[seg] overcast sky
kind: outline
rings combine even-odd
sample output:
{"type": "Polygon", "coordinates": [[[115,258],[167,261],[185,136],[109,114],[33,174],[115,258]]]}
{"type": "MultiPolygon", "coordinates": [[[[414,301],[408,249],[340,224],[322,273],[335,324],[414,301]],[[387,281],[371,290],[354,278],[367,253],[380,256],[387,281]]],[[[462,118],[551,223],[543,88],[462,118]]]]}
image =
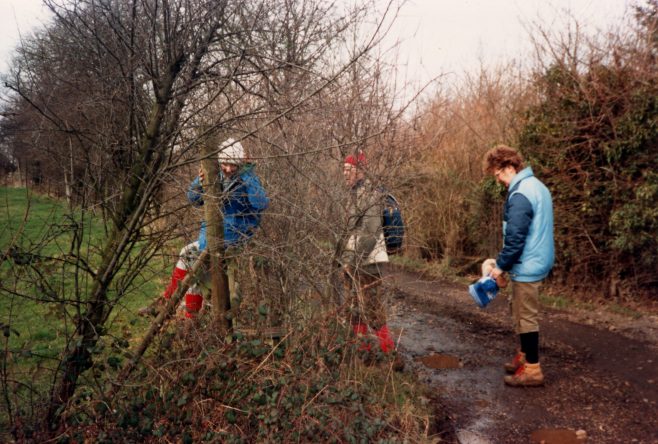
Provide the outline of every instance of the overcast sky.
{"type": "Polygon", "coordinates": [[[629,5],[638,3],[633,0],[413,0],[404,5],[391,35],[402,40],[399,62],[406,62],[412,77],[427,79],[443,74],[457,73],[477,68],[481,61],[490,64],[530,54],[531,46],[528,32],[534,22],[552,30],[565,29],[570,16],[575,17],[588,33],[620,22],[629,5]]]}
{"type": "MultiPolygon", "coordinates": [[[[543,25],[555,28],[563,27],[569,10],[584,25],[592,30],[606,26],[611,23],[618,23],[628,5],[643,0],[410,0],[403,7],[389,37],[389,41],[400,41],[401,45],[397,61],[407,68],[408,75],[416,82],[422,82],[442,74],[454,74],[477,67],[480,60],[490,63],[514,57],[518,57],[529,50],[529,39],[525,25],[540,20],[543,25]]],[[[0,71],[6,71],[12,48],[19,43],[19,36],[27,34],[35,27],[41,26],[47,15],[39,0],[0,0],[0,71]]],[[[387,0],[377,0],[384,4],[387,0]]]]}
{"type": "Polygon", "coordinates": [[[10,54],[12,50],[20,41],[20,35],[28,33],[36,26],[40,26],[42,20],[46,17],[45,10],[41,5],[41,0],[0,0],[0,70],[4,72],[8,66],[10,54]]]}

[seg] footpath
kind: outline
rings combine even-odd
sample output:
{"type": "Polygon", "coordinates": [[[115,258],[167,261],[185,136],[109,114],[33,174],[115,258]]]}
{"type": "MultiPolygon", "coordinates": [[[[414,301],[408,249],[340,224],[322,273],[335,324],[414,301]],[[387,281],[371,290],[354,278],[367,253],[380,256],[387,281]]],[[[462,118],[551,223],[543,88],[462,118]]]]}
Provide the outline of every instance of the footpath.
{"type": "Polygon", "coordinates": [[[468,294],[466,287],[445,281],[425,279],[417,274],[394,269],[389,271],[386,278],[390,296],[390,324],[400,340],[399,348],[406,362],[405,371],[414,371],[421,382],[428,384],[431,395],[427,401],[437,404],[436,410],[442,417],[437,419],[443,441],[466,444],[513,443],[658,443],[658,317],[649,315],[633,318],[597,311],[544,309],[540,322],[540,357],[546,380],[545,386],[537,388],[509,388],[503,384],[503,365],[514,353],[517,342],[510,325],[506,293],[502,293],[485,309],[478,308],[468,294]]]}

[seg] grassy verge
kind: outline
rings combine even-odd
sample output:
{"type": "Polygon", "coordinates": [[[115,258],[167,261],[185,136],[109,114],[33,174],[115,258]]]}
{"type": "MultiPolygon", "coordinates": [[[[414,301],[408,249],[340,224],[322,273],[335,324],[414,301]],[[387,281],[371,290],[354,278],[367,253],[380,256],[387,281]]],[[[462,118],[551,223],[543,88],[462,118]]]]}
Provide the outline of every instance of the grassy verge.
{"type": "MultiPolygon", "coordinates": [[[[104,222],[95,215],[77,210],[69,210],[64,202],[31,193],[27,189],[0,188],[0,252],[4,260],[0,264],[0,326],[4,334],[2,343],[4,351],[0,429],[7,429],[9,411],[15,416],[31,417],[38,414],[39,405],[46,396],[62,354],[72,336],[76,318],[84,312],[86,296],[93,284],[93,278],[82,267],[94,268],[98,262],[100,249],[105,237],[104,222]]],[[[115,289],[110,289],[110,294],[117,302],[97,351],[97,360],[114,362],[112,358],[122,352],[120,345],[131,344],[147,326],[147,321],[136,316],[137,309],[158,294],[162,283],[155,276],[162,276],[161,270],[145,270],[137,279],[131,293],[118,295],[115,289]]]]}
{"type": "MultiPolygon", "coordinates": [[[[0,300],[0,322],[11,327],[9,339],[9,347],[20,351],[25,356],[53,358],[60,352],[69,333],[72,319],[84,309],[85,295],[93,284],[92,278],[78,269],[81,262],[93,269],[98,260],[98,246],[102,244],[105,234],[102,220],[95,216],[78,211],[68,211],[64,203],[50,198],[33,194],[24,189],[0,188],[1,216],[6,222],[0,232],[0,252],[14,251],[0,266],[3,296],[0,300]],[[81,260],[76,263],[71,262],[74,255],[81,260]],[[80,248],[71,247],[78,241],[80,248]]],[[[135,311],[157,293],[161,284],[155,277],[163,274],[158,270],[151,273],[147,271],[137,279],[134,292],[120,299],[110,323],[112,333],[118,334],[128,322],[134,322],[135,311]]]]}

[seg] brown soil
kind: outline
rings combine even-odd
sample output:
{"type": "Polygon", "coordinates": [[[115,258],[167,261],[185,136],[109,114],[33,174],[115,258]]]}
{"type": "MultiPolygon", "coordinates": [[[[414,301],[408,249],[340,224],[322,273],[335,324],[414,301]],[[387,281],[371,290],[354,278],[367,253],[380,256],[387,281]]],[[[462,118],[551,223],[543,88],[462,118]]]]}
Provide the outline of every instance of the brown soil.
{"type": "Polygon", "coordinates": [[[400,351],[408,363],[406,371],[414,371],[429,387],[435,402],[444,408],[448,418],[440,418],[443,441],[466,444],[543,442],[548,443],[584,442],[582,436],[589,443],[658,443],[658,317],[648,314],[635,319],[610,314],[603,310],[582,311],[545,309],[540,320],[540,356],[546,386],[535,388],[511,388],[504,385],[502,364],[511,358],[517,346],[517,339],[510,326],[506,294],[501,294],[485,309],[477,308],[464,286],[441,280],[429,280],[404,271],[390,270],[387,276],[392,292],[390,324],[398,335],[400,351]],[[459,365],[441,367],[446,356],[459,365]]]}

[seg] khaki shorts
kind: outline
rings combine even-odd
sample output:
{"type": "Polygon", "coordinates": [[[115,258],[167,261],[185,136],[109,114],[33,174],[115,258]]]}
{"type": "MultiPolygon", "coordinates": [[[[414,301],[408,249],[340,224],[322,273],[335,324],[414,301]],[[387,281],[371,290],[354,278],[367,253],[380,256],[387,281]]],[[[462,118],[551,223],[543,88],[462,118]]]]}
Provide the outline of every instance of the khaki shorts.
{"type": "Polygon", "coordinates": [[[539,291],[542,281],[532,282],[518,282],[512,281],[512,295],[510,301],[510,305],[513,323],[516,334],[535,332],[539,331],[538,317],[539,315],[539,291]]]}

